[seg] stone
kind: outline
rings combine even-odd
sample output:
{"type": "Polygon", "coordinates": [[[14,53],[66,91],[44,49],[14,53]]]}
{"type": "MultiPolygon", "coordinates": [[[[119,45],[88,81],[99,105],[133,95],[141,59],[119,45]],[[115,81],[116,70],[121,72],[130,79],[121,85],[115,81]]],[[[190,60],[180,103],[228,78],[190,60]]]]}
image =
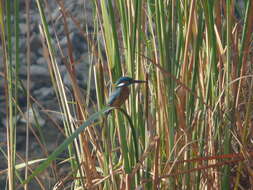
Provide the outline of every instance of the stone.
{"type": "Polygon", "coordinates": [[[36,51],[39,49],[43,48],[42,47],[41,41],[38,35],[34,34],[33,34],[30,39],[30,46],[31,50],[36,51]]]}
{"type": "Polygon", "coordinates": [[[27,24],[25,23],[19,23],[20,34],[24,34],[23,35],[27,33],[27,24]]]}
{"type": "Polygon", "coordinates": [[[73,49],[75,52],[79,52],[81,54],[85,52],[87,52],[88,48],[87,42],[86,41],[84,37],[84,36],[77,32],[71,34],[71,39],[73,47],[73,49]]]}
{"type": "Polygon", "coordinates": [[[48,69],[48,68],[42,65],[31,65],[30,69],[31,73],[31,76],[34,77],[49,77],[50,75],[48,69]]]}
{"type": "Polygon", "coordinates": [[[44,101],[53,96],[54,95],[54,91],[53,88],[49,87],[42,87],[38,89],[33,92],[35,98],[39,100],[44,100],[44,101]]]}
{"type": "MultiPolygon", "coordinates": [[[[41,39],[41,34],[39,28],[42,24],[36,1],[30,1],[30,34],[31,56],[31,72],[30,91],[33,97],[38,100],[45,109],[53,111],[49,113],[56,122],[63,126],[63,118],[59,111],[59,103],[52,85],[47,61],[44,56],[44,52],[41,39]]],[[[56,51],[55,57],[60,68],[60,72],[64,81],[67,85],[72,86],[65,66],[62,62],[62,58],[56,41],[55,32],[60,41],[61,45],[63,45],[63,50],[65,58],[68,59],[68,55],[66,35],[64,29],[63,20],[56,1],[47,1],[47,3],[43,4],[49,26],[49,30],[51,31],[52,44],[56,51]],[[53,29],[53,25],[54,23],[55,31],[53,29]]],[[[73,46],[73,53],[75,61],[80,63],[75,65],[79,87],[85,87],[87,83],[89,68],[88,46],[86,41],[75,24],[70,17],[67,17],[67,22],[69,30],[70,40],[73,46]]],[[[32,105],[35,110],[34,114],[31,107],[28,111],[26,105],[26,97],[24,93],[20,93],[18,102],[21,110],[23,110],[25,115],[29,115],[31,124],[34,125],[36,116],[38,119],[39,125],[44,126],[42,130],[44,134],[50,134],[50,136],[45,135],[46,143],[50,150],[54,150],[57,136],[61,136],[58,130],[52,129],[50,125],[51,121],[47,119],[42,111],[34,105],[32,105]]],[[[90,32],[93,32],[93,17],[92,10],[93,2],[85,0],[62,0],[65,7],[79,22],[85,31],[86,26],[90,32]]],[[[20,32],[20,78],[26,90],[27,86],[27,62],[26,58],[27,44],[26,46],[27,41],[26,37],[27,33],[25,1],[21,0],[20,3],[20,20],[19,24],[20,32]]],[[[21,155],[25,152],[25,132],[27,120],[20,114],[15,118],[20,120],[17,124],[17,153],[21,155]]],[[[5,100],[3,88],[3,76],[0,75],[0,122],[4,126],[6,125],[5,100]]],[[[32,161],[33,157],[42,157],[43,155],[42,151],[31,132],[30,131],[29,157],[32,161]]],[[[6,131],[4,127],[0,128],[0,142],[6,142],[6,131]]],[[[6,189],[6,176],[3,175],[3,178],[0,177],[0,189],[6,189]]],[[[30,182],[30,189],[40,189],[36,185],[36,183],[30,182]]],[[[71,96],[72,91],[66,88],[67,97],[71,96]]],[[[2,59],[0,59],[0,70],[3,71],[3,66],[2,59]]],[[[12,35],[12,44],[14,48],[15,37],[12,35]]],[[[2,48],[0,43],[0,57],[2,57],[2,48]]],[[[0,166],[3,165],[6,169],[6,164],[4,161],[0,166]]],[[[0,159],[5,159],[1,155],[0,159]]],[[[7,148],[3,145],[3,149],[7,148]]],[[[58,142],[62,142],[62,139],[58,142]]]]}
{"type": "Polygon", "coordinates": [[[36,125],[38,121],[38,123],[42,128],[45,124],[45,120],[42,118],[36,105],[33,105],[33,108],[31,108],[24,113],[25,117],[23,117],[21,116],[20,122],[25,123],[27,123],[27,119],[29,115],[29,121],[32,125],[36,125]]]}
{"type": "Polygon", "coordinates": [[[47,64],[47,62],[45,58],[41,56],[42,57],[39,57],[36,61],[37,64],[47,64]]]}

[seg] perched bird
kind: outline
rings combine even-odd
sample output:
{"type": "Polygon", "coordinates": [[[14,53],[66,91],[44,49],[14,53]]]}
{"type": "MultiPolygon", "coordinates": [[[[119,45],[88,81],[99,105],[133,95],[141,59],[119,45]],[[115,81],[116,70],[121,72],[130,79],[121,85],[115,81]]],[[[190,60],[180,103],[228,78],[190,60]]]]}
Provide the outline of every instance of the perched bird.
{"type": "Polygon", "coordinates": [[[112,107],[120,107],[125,101],[129,96],[130,92],[130,88],[129,90],[128,86],[135,83],[144,83],[147,81],[139,80],[135,80],[129,77],[120,77],[118,81],[115,83],[116,87],[115,91],[112,92],[109,97],[108,105],[112,107]]]}

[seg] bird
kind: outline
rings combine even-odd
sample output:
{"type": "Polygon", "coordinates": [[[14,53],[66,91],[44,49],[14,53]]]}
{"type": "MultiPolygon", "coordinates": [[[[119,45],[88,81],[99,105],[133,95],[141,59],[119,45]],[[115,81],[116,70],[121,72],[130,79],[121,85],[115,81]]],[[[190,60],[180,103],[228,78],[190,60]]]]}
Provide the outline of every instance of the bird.
{"type": "Polygon", "coordinates": [[[129,96],[130,95],[130,91],[129,86],[136,83],[144,83],[147,81],[139,80],[134,80],[133,78],[125,76],[123,76],[118,79],[115,84],[116,86],[114,91],[109,95],[109,99],[107,105],[113,107],[119,108],[126,100],[129,96]]]}

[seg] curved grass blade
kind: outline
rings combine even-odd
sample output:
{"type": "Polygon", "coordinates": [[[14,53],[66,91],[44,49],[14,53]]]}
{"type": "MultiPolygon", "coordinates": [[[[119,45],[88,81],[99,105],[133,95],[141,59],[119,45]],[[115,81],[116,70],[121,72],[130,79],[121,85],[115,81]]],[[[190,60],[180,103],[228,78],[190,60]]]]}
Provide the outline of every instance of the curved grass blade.
{"type": "Polygon", "coordinates": [[[77,138],[80,133],[83,132],[84,129],[94,123],[99,117],[103,115],[112,108],[108,107],[105,107],[105,108],[91,115],[77,130],[66,139],[64,141],[59,147],[57,147],[55,151],[49,155],[49,156],[43,163],[38,166],[35,170],[27,179],[28,180],[23,181],[23,184],[25,184],[29,182],[31,180],[37,175],[42,172],[50,165],[53,160],[55,160],[58,155],[62,152],[73,142],[75,138],[77,138]]]}

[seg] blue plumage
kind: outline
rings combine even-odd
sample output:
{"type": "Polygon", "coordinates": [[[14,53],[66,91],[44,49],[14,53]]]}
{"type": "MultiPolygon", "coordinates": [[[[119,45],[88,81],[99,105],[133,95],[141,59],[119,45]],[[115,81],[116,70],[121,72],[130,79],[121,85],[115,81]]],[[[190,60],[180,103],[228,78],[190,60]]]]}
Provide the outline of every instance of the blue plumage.
{"type": "Polygon", "coordinates": [[[142,83],[147,81],[135,80],[129,77],[122,77],[115,83],[116,87],[115,91],[112,92],[109,97],[108,104],[109,106],[116,107],[120,107],[125,101],[129,96],[130,92],[128,86],[135,83],[142,83]]]}
{"type": "Polygon", "coordinates": [[[114,103],[116,99],[119,98],[120,94],[121,94],[121,90],[123,89],[120,88],[116,88],[116,90],[111,93],[109,97],[108,104],[108,105],[112,105],[113,103],[113,101],[114,103]]]}
{"type": "Polygon", "coordinates": [[[121,77],[121,78],[117,80],[115,84],[116,84],[116,89],[118,86],[118,85],[122,84],[126,84],[124,85],[127,86],[134,83],[134,80],[132,78],[128,77],[121,77]]]}

